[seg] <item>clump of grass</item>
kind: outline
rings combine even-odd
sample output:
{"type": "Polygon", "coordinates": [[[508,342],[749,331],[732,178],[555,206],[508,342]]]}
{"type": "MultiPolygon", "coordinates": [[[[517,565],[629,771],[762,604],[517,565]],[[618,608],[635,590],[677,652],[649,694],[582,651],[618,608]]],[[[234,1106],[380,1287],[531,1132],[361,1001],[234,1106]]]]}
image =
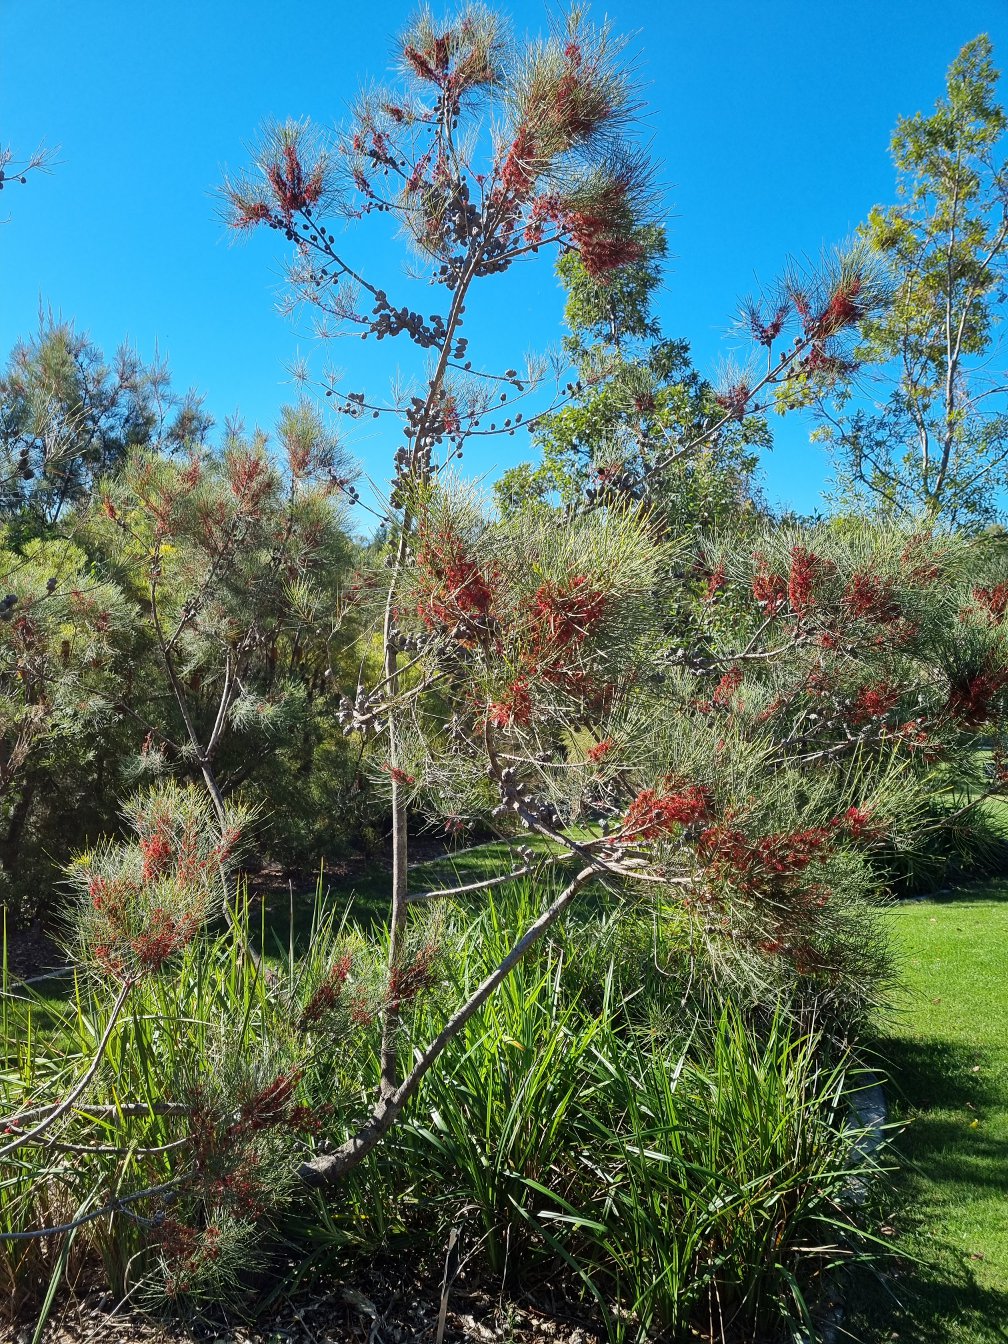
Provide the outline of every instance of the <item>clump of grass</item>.
{"type": "MultiPolygon", "coordinates": [[[[254,1226],[241,1229],[250,1250],[172,1304],[194,1311],[271,1282],[271,1255],[284,1262],[285,1289],[319,1267],[408,1238],[411,1249],[438,1253],[446,1227],[466,1218],[472,1258],[499,1281],[561,1273],[618,1343],[658,1331],[673,1337],[695,1327],[726,1340],[807,1318],[823,1272],[857,1252],[857,1234],[843,1208],[852,1143],[848,1125],[849,1067],[814,1023],[730,1002],[717,1004],[694,976],[677,930],[642,915],[614,921],[603,909],[589,910],[537,947],[455,1039],[440,1068],[428,1075],[404,1126],[336,1191],[320,1197],[285,1186],[254,1226]]],[[[185,1119],[171,1103],[187,1079],[223,1070],[242,1057],[302,1048],[289,1006],[339,945],[364,935],[324,910],[320,889],[318,912],[306,943],[276,941],[270,976],[256,975],[239,952],[248,924],[187,948],[163,973],[144,980],[109,1040],[103,1066],[86,1098],[52,1144],[21,1149],[0,1179],[0,1233],[70,1223],[140,1187],[179,1188],[157,1207],[125,1201],[103,1216],[39,1240],[0,1240],[0,1274],[12,1297],[30,1295],[41,1320],[61,1282],[98,1282],[137,1301],[166,1276],[157,1238],[159,1220],[185,1202],[188,1154],[185,1119]]],[[[76,976],[66,999],[45,1001],[5,986],[3,1030],[8,1055],[0,1089],[4,1111],[64,1092],[85,1070],[104,1027],[107,992],[76,976]]],[[[479,981],[549,896],[527,882],[503,889],[478,909],[444,916],[437,992],[418,1000],[402,1054],[437,1030],[446,1008],[479,981]]],[[[327,1060],[304,1060],[302,1086],[309,1104],[339,1102],[342,1115],[365,1107],[378,1075],[376,1034],[364,1032],[327,1060]]]]}
{"type": "MultiPolygon", "coordinates": [[[[782,1012],[754,1017],[729,1000],[710,1016],[711,1004],[680,996],[689,967],[661,971],[653,952],[635,968],[636,992],[617,994],[617,966],[610,960],[601,977],[591,949],[601,930],[569,926],[472,1023],[442,1072],[428,1079],[398,1154],[415,1175],[414,1195],[449,1221],[465,1210],[476,1223],[479,1252],[495,1274],[540,1274],[561,1265],[594,1304],[612,1340],[642,1339],[653,1330],[676,1337],[698,1327],[714,1339],[769,1337],[788,1323],[809,1323],[819,1284],[830,1269],[866,1251],[847,1206],[853,1143],[849,1103],[855,1072],[815,1027],[800,1026],[782,1012]]],[[[489,957],[525,913],[528,890],[491,901],[473,945],[489,957]]],[[[459,977],[480,975],[479,956],[459,965],[459,977]]]]}

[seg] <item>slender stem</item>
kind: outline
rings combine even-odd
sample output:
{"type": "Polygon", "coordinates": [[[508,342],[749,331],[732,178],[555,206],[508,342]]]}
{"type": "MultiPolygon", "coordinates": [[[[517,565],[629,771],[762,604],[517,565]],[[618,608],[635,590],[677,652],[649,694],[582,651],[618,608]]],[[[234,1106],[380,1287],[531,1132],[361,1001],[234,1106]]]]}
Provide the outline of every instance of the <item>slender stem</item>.
{"type": "Polygon", "coordinates": [[[0,1233],[0,1242],[32,1239],[53,1236],[71,1232],[110,1213],[125,1211],[127,1206],[140,1200],[169,1192],[188,1181],[192,1173],[186,1172],[167,1182],[117,1197],[94,1209],[66,1223],[21,1231],[0,1233]]]}

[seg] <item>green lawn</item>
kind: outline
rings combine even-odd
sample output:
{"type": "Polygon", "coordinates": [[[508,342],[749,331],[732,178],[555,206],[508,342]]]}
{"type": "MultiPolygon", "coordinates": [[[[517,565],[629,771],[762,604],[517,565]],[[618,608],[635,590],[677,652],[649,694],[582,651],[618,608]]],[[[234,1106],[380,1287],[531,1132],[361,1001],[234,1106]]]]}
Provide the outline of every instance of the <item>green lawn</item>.
{"type": "Polygon", "coordinates": [[[894,1339],[932,1344],[975,1344],[1008,1340],[1008,882],[979,883],[948,898],[901,904],[890,914],[903,979],[887,1035],[876,1044],[891,1079],[888,1090],[892,1120],[907,1123],[895,1146],[906,1164],[897,1189],[899,1208],[894,1218],[898,1244],[927,1263],[898,1265],[884,1284],[858,1284],[853,1297],[858,1306],[850,1323],[854,1337],[872,1341],[894,1339]]]}

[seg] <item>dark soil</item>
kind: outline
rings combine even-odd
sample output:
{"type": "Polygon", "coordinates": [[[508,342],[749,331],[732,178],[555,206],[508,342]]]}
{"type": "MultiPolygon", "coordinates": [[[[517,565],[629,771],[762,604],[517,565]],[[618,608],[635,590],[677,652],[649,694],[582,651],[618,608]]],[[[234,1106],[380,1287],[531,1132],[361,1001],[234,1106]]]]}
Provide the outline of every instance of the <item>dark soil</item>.
{"type": "MultiPolygon", "coordinates": [[[[520,1299],[457,1279],[447,1292],[443,1333],[439,1333],[442,1292],[442,1276],[424,1274],[411,1264],[391,1262],[370,1265],[366,1283],[353,1281],[319,1285],[286,1301],[253,1325],[225,1317],[188,1326],[161,1324],[123,1307],[118,1310],[106,1294],[65,1302],[44,1329],[39,1344],[399,1344],[414,1341],[433,1344],[493,1344],[494,1340],[525,1344],[547,1340],[562,1344],[595,1344],[604,1337],[586,1316],[584,1306],[545,1294],[520,1299]]],[[[30,1344],[35,1324],[0,1328],[0,1344],[30,1344]]]]}

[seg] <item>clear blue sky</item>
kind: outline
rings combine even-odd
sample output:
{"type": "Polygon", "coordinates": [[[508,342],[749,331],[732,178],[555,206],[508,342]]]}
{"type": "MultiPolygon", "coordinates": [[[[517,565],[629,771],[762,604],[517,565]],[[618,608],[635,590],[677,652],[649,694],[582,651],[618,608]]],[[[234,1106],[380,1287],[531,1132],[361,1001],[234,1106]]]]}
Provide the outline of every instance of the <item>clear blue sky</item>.
{"type": "MultiPolygon", "coordinates": [[[[315,349],[310,320],[281,319],[273,309],[281,269],[275,234],[231,247],[212,196],[225,170],[245,166],[244,149],[264,120],[309,116],[323,124],[339,123],[360,84],[387,74],[391,39],[414,6],[394,0],[381,5],[309,0],[288,7],[260,0],[164,3],[5,0],[0,10],[0,142],[28,151],[41,141],[60,148],[54,172],[0,198],[0,354],[34,327],[40,301],[73,319],[110,353],[126,337],[148,358],[159,345],[179,387],[197,386],[217,419],[238,410],[248,424],[272,425],[278,407],[294,395],[284,366],[315,349]]],[[[962,44],[983,30],[992,35],[999,67],[1008,66],[1008,0],[648,0],[593,7],[630,37],[646,105],[645,133],[656,156],[673,259],[660,304],[667,333],[690,339],[698,368],[711,373],[732,347],[728,329],[740,295],[775,276],[789,255],[812,256],[851,233],[873,203],[894,198],[888,139],[897,115],[931,108],[942,90],[946,68],[962,44]]],[[[470,325],[471,353],[489,367],[505,366],[560,334],[561,297],[549,265],[534,265],[490,283],[470,325]]],[[[826,461],[801,424],[776,422],[778,446],[765,465],[770,499],[812,510],[826,476],[826,461]]],[[[350,339],[334,353],[355,388],[383,393],[396,359],[411,359],[403,340],[378,346],[350,339]]],[[[491,473],[528,451],[526,438],[495,442],[493,457],[472,455],[471,469],[491,473]]],[[[524,0],[508,8],[517,32],[542,30],[551,11],[524,0]]],[[[367,469],[384,477],[388,440],[367,436],[352,445],[367,469]]],[[[374,260],[393,297],[396,259],[382,265],[376,246],[362,239],[352,247],[364,264],[374,260]]]]}

